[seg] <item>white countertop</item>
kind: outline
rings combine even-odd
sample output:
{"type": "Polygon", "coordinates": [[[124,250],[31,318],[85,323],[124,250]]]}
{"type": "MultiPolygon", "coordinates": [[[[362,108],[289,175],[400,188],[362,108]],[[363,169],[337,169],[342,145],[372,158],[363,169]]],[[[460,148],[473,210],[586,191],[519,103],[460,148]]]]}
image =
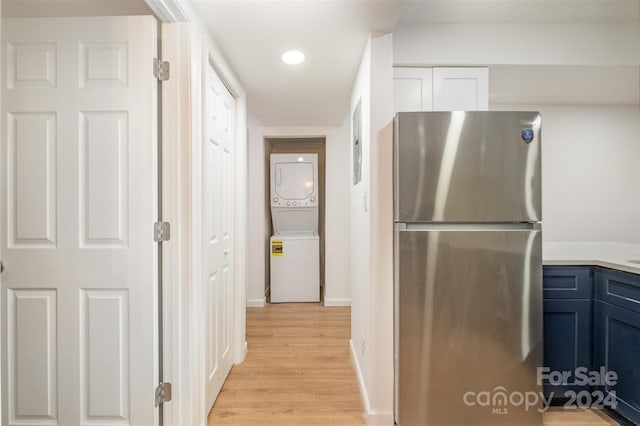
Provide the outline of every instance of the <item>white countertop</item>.
{"type": "Polygon", "coordinates": [[[543,265],[590,265],[599,266],[640,274],[640,244],[636,244],[609,242],[548,242],[543,244],[543,265]],[[633,260],[637,261],[637,263],[631,262],[633,260]]]}

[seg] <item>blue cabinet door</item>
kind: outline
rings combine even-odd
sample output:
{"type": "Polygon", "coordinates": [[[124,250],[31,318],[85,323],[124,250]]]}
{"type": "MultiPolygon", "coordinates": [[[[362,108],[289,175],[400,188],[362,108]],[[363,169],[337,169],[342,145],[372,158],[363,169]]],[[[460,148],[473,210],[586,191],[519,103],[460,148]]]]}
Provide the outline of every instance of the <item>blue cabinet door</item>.
{"type": "Polygon", "coordinates": [[[594,275],[595,289],[594,294],[596,299],[640,313],[640,275],[603,268],[597,268],[594,275]]]}
{"type": "Polygon", "coordinates": [[[559,384],[543,383],[545,395],[549,396],[553,393],[553,399],[560,399],[566,398],[564,393],[569,390],[578,391],[591,389],[586,385],[580,386],[573,383],[573,377],[577,367],[584,367],[590,370],[591,366],[592,341],[591,336],[592,301],[588,299],[582,300],[561,299],[551,300],[544,299],[544,366],[549,368],[550,372],[562,372],[567,371],[571,373],[571,379],[566,383],[559,384]]]}
{"type": "Polygon", "coordinates": [[[594,366],[596,370],[603,365],[607,371],[614,371],[617,375],[617,383],[613,386],[599,387],[607,392],[615,392],[616,399],[618,404],[616,411],[636,423],[640,425],[640,312],[635,312],[625,308],[607,303],[596,299],[594,306],[594,366]]]}
{"type": "Polygon", "coordinates": [[[593,268],[589,266],[545,266],[543,269],[543,297],[546,299],[591,299],[593,296],[593,268]]]}

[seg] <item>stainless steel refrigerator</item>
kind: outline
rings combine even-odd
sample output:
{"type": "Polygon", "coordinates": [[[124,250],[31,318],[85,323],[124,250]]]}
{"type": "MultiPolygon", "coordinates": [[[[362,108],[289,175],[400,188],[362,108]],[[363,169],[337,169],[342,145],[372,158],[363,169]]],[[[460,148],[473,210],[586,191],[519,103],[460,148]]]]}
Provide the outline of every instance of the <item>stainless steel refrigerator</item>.
{"type": "Polygon", "coordinates": [[[537,382],[537,368],[542,364],[542,308],[540,136],[540,114],[536,112],[410,112],[397,114],[394,123],[394,224],[395,418],[399,426],[457,425],[542,425],[540,386],[537,382]],[[520,404],[520,395],[529,400],[520,404]]]}

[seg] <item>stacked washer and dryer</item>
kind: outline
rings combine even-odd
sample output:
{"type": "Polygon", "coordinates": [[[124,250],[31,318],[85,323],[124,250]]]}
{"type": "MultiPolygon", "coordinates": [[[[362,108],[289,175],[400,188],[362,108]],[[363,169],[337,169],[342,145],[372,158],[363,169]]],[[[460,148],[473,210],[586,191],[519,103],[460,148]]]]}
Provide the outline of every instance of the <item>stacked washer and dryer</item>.
{"type": "Polygon", "coordinates": [[[318,161],[317,154],[270,154],[270,180],[271,210],[274,235],[270,238],[271,259],[270,275],[271,303],[291,302],[320,302],[320,285],[319,278],[320,260],[319,256],[320,248],[318,230],[318,161]]]}

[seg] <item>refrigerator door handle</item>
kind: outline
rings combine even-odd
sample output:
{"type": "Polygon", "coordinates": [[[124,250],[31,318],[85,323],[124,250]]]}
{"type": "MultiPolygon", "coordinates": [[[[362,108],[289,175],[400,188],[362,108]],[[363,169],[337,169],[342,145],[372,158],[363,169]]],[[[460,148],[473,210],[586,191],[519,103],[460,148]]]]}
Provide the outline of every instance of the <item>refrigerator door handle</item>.
{"type": "Polygon", "coordinates": [[[471,223],[450,223],[444,222],[442,223],[396,223],[394,228],[398,231],[479,231],[506,231],[541,230],[542,226],[541,222],[525,222],[503,223],[487,223],[483,222],[471,223]]]}

